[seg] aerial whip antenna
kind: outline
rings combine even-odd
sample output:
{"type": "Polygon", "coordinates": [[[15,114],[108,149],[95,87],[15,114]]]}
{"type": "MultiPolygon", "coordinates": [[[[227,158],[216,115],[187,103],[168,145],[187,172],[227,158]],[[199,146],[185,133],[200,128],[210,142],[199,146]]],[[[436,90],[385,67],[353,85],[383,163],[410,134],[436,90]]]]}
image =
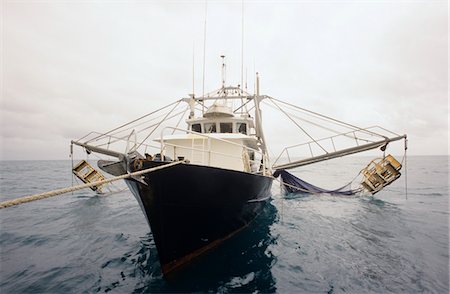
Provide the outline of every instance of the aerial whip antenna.
{"type": "Polygon", "coordinates": [[[203,50],[203,72],[202,91],[202,97],[204,97],[205,91],[204,93],[205,81],[205,63],[206,45],[206,37],[207,19],[207,1],[205,1],[205,12],[204,27],[204,31],[203,50]]]}
{"type": "Polygon", "coordinates": [[[226,68],[225,59],[225,55],[221,55],[220,57],[222,58],[222,89],[226,88],[225,87],[226,79],[226,68]]]}
{"type": "Polygon", "coordinates": [[[242,22],[241,25],[242,34],[241,43],[241,89],[244,88],[243,68],[244,58],[244,0],[242,0],[241,13],[242,22]]]}
{"type": "Polygon", "coordinates": [[[195,97],[195,40],[193,43],[192,60],[192,97],[195,97]]]}
{"type": "Polygon", "coordinates": [[[247,85],[248,87],[248,78],[247,73],[247,69],[246,67],[245,76],[245,89],[246,93],[248,90],[247,85]]]}

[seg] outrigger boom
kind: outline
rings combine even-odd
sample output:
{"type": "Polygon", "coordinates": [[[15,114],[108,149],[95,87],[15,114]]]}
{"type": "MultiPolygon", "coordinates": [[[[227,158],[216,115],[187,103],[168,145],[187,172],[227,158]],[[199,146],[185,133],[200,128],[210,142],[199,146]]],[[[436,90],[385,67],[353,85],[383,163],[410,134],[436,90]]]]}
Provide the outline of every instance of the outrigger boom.
{"type": "Polygon", "coordinates": [[[333,152],[327,153],[322,155],[316,156],[309,158],[287,163],[286,164],[274,165],[272,169],[291,169],[323,161],[345,156],[374,149],[380,147],[385,146],[391,142],[406,139],[408,135],[404,135],[391,138],[387,138],[383,140],[362,145],[333,152]]]}
{"type": "Polygon", "coordinates": [[[71,144],[77,145],[84,148],[89,151],[105,155],[115,157],[120,159],[124,158],[125,154],[107,149],[91,145],[85,143],[81,143],[73,140],[72,139],[71,144]]]}

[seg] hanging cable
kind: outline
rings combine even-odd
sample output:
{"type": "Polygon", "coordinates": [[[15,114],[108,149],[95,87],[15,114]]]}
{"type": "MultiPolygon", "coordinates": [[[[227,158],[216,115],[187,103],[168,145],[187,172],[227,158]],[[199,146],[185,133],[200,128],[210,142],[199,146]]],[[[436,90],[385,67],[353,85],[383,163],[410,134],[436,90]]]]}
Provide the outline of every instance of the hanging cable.
{"type": "Polygon", "coordinates": [[[72,172],[74,167],[73,152],[73,144],[72,142],[70,146],[70,150],[71,166],[71,186],[73,186],[74,182],[74,177],[73,172],[72,172]]]}
{"type": "Polygon", "coordinates": [[[406,201],[408,198],[408,189],[407,172],[407,138],[405,138],[404,143],[404,151],[405,167],[405,193],[406,201]]]}

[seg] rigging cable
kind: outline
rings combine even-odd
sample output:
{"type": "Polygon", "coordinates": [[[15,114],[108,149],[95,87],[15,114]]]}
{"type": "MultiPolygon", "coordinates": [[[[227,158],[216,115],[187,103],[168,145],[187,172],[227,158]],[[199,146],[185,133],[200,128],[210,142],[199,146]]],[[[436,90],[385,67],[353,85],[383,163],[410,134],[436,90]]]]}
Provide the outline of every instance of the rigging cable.
{"type": "MultiPolygon", "coordinates": [[[[274,100],[276,101],[292,107],[300,110],[306,112],[310,113],[322,118],[333,121],[339,124],[352,128],[356,130],[361,129],[363,129],[359,127],[342,121],[341,121],[318,113],[313,111],[308,110],[280,100],[269,96],[264,96],[270,100],[274,100]]],[[[371,131],[364,131],[370,134],[379,136],[384,138],[387,136],[384,136],[375,132],[371,131]]]]}
{"type": "Polygon", "coordinates": [[[180,104],[182,100],[179,100],[178,102],[171,110],[159,123],[142,141],[135,149],[136,150],[147,140],[160,125],[165,121],[169,114],[171,114],[176,107],[180,104]]]}
{"type": "Polygon", "coordinates": [[[167,114],[164,112],[159,115],[151,118],[148,120],[146,120],[136,124],[127,124],[130,126],[122,130],[120,130],[120,129],[113,133],[108,134],[110,135],[114,135],[122,133],[128,130],[130,130],[138,127],[139,126],[147,124],[151,122],[155,121],[159,122],[159,119],[165,115],[167,114]]]}
{"type": "MultiPolygon", "coordinates": [[[[71,165],[71,171],[73,171],[74,166],[73,155],[73,144],[71,141],[70,149],[71,165]]],[[[73,186],[74,182],[74,176],[73,172],[71,172],[71,186],[73,186]]]]}
{"type": "MultiPolygon", "coordinates": [[[[178,100],[169,104],[154,111],[144,115],[140,117],[122,125],[111,130],[105,133],[103,133],[96,137],[85,142],[86,143],[92,142],[92,141],[105,136],[128,125],[140,120],[146,117],[162,110],[176,103],[178,103],[182,100],[178,100]]],[[[78,141],[80,141],[88,136],[90,133],[89,134],[77,140],[78,141]]]]}
{"type": "MultiPolygon", "coordinates": [[[[356,138],[349,135],[347,134],[351,132],[345,133],[343,133],[337,130],[323,126],[317,123],[311,121],[305,118],[302,118],[298,116],[291,113],[286,112],[285,115],[290,116],[302,121],[331,132],[335,133],[335,134],[344,136],[352,139],[356,138]]],[[[359,140],[367,142],[374,142],[367,139],[357,138],[359,140]]],[[[368,128],[362,129],[362,128],[357,130],[353,130],[353,132],[362,131],[362,130],[366,130],[368,128]]],[[[263,101],[263,103],[264,103],[270,107],[275,109],[275,107],[263,101]]],[[[319,141],[331,138],[329,137],[325,137],[327,138],[323,138],[316,140],[319,141]]]]}
{"type": "Polygon", "coordinates": [[[173,135],[181,122],[181,121],[185,116],[186,112],[188,111],[190,107],[188,106],[187,106],[183,113],[184,114],[180,116],[180,118],[177,123],[172,133],[172,135],[173,135]]]}
{"type": "MultiPolygon", "coordinates": [[[[111,139],[108,142],[96,145],[94,146],[98,147],[101,147],[107,145],[113,144],[117,142],[126,141],[126,138],[130,135],[128,134],[123,135],[125,136],[119,137],[114,137],[111,135],[107,136],[111,139]],[[115,140],[111,140],[112,137],[115,140]]],[[[144,131],[151,128],[155,127],[155,129],[160,125],[160,121],[154,124],[137,131],[136,134],[139,134],[144,131]]],[[[180,115],[181,114],[186,112],[186,110],[183,110],[169,117],[167,117],[167,119],[171,119],[176,117],[180,115]]],[[[140,144],[146,147],[151,147],[158,148],[158,147],[148,144],[144,144],[143,140],[140,144]]],[[[137,126],[142,125],[142,123],[139,124],[128,128],[120,132],[123,132],[137,126]]],[[[96,140],[98,141],[105,138],[100,138],[96,140]]],[[[118,134],[119,132],[115,133],[118,134]]],[[[171,112],[167,113],[170,114],[170,113],[171,112]]]]}
{"type": "MultiPolygon", "coordinates": [[[[130,135],[127,133],[121,137],[114,137],[113,134],[108,135],[109,139],[110,139],[107,143],[103,143],[95,146],[99,147],[112,144],[118,142],[123,141],[127,140],[125,139],[130,135]],[[115,140],[111,141],[111,138],[115,140]]],[[[114,135],[132,129],[145,123],[147,123],[156,119],[157,118],[155,118],[136,125],[132,126],[120,131],[115,132],[114,135]]],[[[150,129],[154,127],[159,125],[159,121],[156,123],[151,125],[137,131],[136,133],[138,134],[148,129],[150,129]]],[[[183,113],[185,113],[185,110],[183,110],[167,118],[167,119],[171,119],[174,118],[183,113]]],[[[104,139],[107,136],[105,135],[106,136],[102,138],[98,138],[97,141],[104,139]]],[[[145,144],[143,144],[143,145],[152,147],[150,146],[152,145],[145,144]]],[[[157,117],[163,117],[161,116],[166,115],[168,114],[164,114],[157,117]]]]}
{"type": "Polygon", "coordinates": [[[268,99],[277,106],[280,111],[282,112],[298,127],[314,142],[327,154],[328,154],[328,151],[321,145],[305,130],[294,120],[277,104],[272,99],[268,99]]]}
{"type": "Polygon", "coordinates": [[[406,201],[408,198],[408,189],[407,172],[407,138],[405,138],[404,143],[404,150],[405,166],[405,193],[406,201]]]}
{"type": "Polygon", "coordinates": [[[407,148],[408,150],[407,143],[407,137],[405,137],[404,140],[404,154],[402,159],[400,163],[405,169],[405,195],[406,201],[408,198],[408,193],[407,176],[407,148]]]}

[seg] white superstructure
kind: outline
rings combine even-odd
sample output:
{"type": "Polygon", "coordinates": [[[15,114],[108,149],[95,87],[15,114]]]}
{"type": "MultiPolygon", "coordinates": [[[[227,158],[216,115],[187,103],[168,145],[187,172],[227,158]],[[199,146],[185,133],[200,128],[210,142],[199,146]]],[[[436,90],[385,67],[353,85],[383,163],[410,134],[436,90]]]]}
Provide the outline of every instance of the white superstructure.
{"type": "Polygon", "coordinates": [[[192,164],[205,165],[247,172],[259,172],[261,168],[262,153],[259,147],[258,140],[256,136],[255,123],[253,119],[248,113],[242,114],[235,114],[231,107],[216,101],[199,117],[192,116],[186,120],[187,124],[187,131],[183,134],[176,134],[164,135],[164,133],[169,133],[175,129],[171,128],[166,128],[161,137],[154,141],[161,142],[164,156],[170,157],[174,159],[181,158],[189,160],[192,164]]]}

